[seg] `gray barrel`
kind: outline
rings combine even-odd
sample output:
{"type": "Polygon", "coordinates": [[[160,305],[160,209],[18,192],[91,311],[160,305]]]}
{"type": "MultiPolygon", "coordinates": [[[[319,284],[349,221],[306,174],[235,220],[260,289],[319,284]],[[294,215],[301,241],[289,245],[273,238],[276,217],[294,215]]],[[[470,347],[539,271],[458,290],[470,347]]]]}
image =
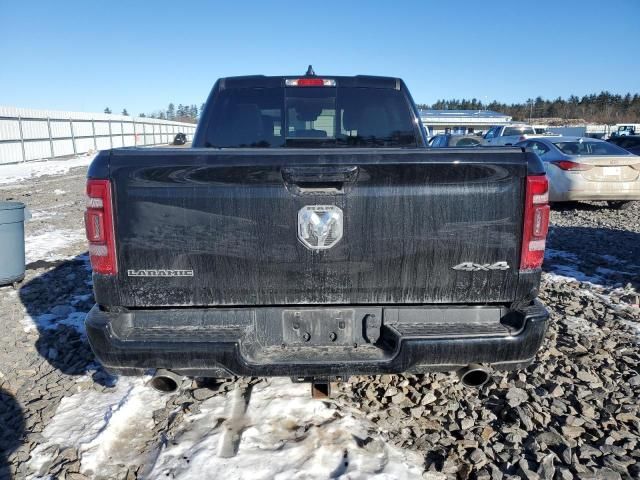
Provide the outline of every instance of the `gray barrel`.
{"type": "Polygon", "coordinates": [[[25,255],[24,224],[25,216],[24,212],[25,204],[17,202],[0,201],[0,285],[4,285],[13,283],[22,280],[25,274],[25,255]]]}

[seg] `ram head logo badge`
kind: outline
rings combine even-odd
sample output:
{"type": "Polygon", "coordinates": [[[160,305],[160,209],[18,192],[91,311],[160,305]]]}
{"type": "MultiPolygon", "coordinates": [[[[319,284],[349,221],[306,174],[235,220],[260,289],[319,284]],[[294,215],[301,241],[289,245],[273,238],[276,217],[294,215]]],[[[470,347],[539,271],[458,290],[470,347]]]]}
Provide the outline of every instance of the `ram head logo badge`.
{"type": "Polygon", "coordinates": [[[331,205],[309,205],[300,209],[298,213],[298,238],[306,247],[312,250],[323,250],[331,248],[339,242],[343,234],[343,212],[339,207],[331,205]]]}

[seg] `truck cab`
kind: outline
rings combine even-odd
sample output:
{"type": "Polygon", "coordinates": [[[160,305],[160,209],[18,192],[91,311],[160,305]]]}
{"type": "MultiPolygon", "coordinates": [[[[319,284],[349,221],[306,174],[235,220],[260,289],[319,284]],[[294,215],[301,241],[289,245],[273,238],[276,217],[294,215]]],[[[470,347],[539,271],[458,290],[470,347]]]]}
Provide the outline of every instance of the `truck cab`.
{"type": "Polygon", "coordinates": [[[636,133],[636,129],[635,125],[619,125],[614,135],[618,137],[635,135],[636,133]]]}

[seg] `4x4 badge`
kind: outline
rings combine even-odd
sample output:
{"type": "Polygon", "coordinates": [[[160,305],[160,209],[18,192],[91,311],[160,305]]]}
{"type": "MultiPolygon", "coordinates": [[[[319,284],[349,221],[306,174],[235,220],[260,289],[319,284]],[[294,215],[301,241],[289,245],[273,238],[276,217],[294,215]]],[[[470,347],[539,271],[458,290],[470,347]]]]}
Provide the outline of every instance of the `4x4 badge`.
{"type": "Polygon", "coordinates": [[[479,271],[502,270],[508,270],[510,267],[506,261],[501,261],[490,264],[491,263],[483,264],[478,264],[470,262],[464,262],[452,267],[452,269],[462,271],[467,271],[474,272],[479,271]]]}

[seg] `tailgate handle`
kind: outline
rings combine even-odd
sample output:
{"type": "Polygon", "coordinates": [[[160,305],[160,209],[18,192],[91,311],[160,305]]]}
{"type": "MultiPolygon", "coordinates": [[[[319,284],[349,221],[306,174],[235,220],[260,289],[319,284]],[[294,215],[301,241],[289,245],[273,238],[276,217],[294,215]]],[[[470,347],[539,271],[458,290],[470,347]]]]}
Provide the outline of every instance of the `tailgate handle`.
{"type": "Polygon", "coordinates": [[[338,190],[342,190],[345,183],[351,183],[356,180],[358,173],[358,166],[352,166],[343,167],[337,166],[312,166],[310,167],[290,167],[282,169],[282,175],[286,184],[295,185],[302,190],[323,190],[327,189],[338,190]]]}

